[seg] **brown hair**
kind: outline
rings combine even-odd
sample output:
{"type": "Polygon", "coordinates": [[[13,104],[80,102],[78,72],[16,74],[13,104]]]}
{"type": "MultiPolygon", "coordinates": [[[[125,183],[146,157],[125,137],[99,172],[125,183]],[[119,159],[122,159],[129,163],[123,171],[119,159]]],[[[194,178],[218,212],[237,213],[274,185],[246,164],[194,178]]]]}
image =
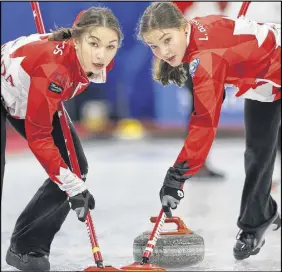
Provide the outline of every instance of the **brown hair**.
{"type": "Polygon", "coordinates": [[[75,23],[72,28],[61,28],[56,30],[51,32],[53,33],[49,36],[49,40],[60,41],[66,40],[72,38],[78,38],[89,29],[89,27],[97,26],[97,27],[101,26],[109,28],[113,30],[117,33],[119,41],[120,46],[123,39],[123,35],[119,23],[117,19],[109,8],[101,7],[91,7],[80,15],[77,19],[75,23]]]}
{"type": "MultiPolygon", "coordinates": [[[[148,7],[143,14],[139,21],[138,34],[138,38],[143,41],[143,34],[150,31],[158,29],[172,28],[176,28],[180,29],[182,26],[186,25],[187,22],[184,16],[177,6],[170,2],[155,2],[148,7]]],[[[173,83],[177,84],[179,87],[183,86],[187,78],[186,71],[182,64],[176,67],[172,67],[166,62],[162,60],[155,58],[153,66],[153,79],[159,82],[164,86],[173,83]]]]}

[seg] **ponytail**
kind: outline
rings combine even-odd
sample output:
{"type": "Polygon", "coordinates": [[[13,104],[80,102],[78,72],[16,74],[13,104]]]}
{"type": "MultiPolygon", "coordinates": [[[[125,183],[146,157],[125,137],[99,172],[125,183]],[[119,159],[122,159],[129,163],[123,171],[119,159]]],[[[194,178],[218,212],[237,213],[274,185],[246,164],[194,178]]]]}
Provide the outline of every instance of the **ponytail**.
{"type": "Polygon", "coordinates": [[[187,79],[187,73],[182,64],[176,67],[171,66],[166,62],[157,58],[154,59],[153,68],[153,78],[154,80],[159,82],[164,86],[168,85],[172,83],[176,84],[177,86],[182,87],[185,83],[187,79]]]}
{"type": "Polygon", "coordinates": [[[54,31],[51,30],[52,34],[48,37],[49,40],[56,41],[62,41],[70,39],[72,36],[72,29],[70,28],[61,28],[59,29],[58,29],[54,31]]]}

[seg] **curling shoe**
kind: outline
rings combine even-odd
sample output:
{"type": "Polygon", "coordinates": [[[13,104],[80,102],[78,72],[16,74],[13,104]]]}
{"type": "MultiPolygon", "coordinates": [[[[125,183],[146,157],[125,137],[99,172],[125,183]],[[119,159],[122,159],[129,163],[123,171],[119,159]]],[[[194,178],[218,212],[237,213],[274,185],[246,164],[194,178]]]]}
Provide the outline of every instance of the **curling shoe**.
{"type": "Polygon", "coordinates": [[[40,253],[33,252],[25,253],[18,253],[14,250],[12,246],[10,246],[7,252],[6,257],[6,263],[22,271],[50,271],[50,264],[48,256],[44,255],[40,253]]]}
{"type": "Polygon", "coordinates": [[[253,232],[245,232],[241,230],[238,233],[236,238],[237,240],[235,245],[233,249],[233,254],[235,258],[235,259],[240,260],[246,259],[247,258],[251,256],[249,255],[254,255],[258,254],[261,248],[265,243],[265,241],[264,237],[266,232],[272,225],[276,225],[274,229],[273,228],[274,231],[278,230],[281,226],[281,219],[277,211],[274,216],[265,224],[259,229],[253,232]]]}

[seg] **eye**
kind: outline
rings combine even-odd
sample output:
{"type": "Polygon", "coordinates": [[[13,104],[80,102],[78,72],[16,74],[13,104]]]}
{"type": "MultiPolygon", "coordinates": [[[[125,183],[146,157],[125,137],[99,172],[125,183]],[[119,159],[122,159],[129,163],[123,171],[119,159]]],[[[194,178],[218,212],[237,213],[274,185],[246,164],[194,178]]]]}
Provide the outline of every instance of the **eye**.
{"type": "Polygon", "coordinates": [[[168,44],[171,40],[171,38],[166,38],[164,41],[165,44],[168,44]]]}
{"type": "Polygon", "coordinates": [[[158,46],[152,45],[149,47],[153,50],[155,50],[157,47],[158,46]]]}
{"type": "Polygon", "coordinates": [[[94,47],[98,47],[98,44],[95,42],[91,42],[90,45],[94,47]]]}
{"type": "Polygon", "coordinates": [[[107,46],[107,49],[112,50],[116,48],[114,45],[111,45],[107,46]]]}

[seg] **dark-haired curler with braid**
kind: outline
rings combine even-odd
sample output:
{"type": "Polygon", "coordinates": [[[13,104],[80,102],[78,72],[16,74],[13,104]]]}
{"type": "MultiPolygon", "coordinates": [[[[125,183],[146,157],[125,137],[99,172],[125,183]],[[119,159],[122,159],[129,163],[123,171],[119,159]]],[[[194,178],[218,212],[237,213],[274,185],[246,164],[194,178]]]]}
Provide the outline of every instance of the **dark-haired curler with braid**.
{"type": "Polygon", "coordinates": [[[5,161],[6,125],[6,118],[19,133],[26,138],[29,147],[49,176],[31,200],[18,219],[11,240],[11,244],[5,257],[8,264],[20,270],[50,270],[49,255],[52,242],[55,235],[60,229],[71,208],[75,211],[79,221],[85,221],[89,209],[94,209],[95,202],[85,183],[88,170],[88,164],[78,136],[69,117],[68,121],[81,174],[80,178],[72,172],[65,141],[60,124],[58,106],[63,101],[68,100],[84,91],[91,82],[98,83],[104,83],[108,72],[113,67],[113,60],[123,40],[123,35],[117,19],[110,9],[102,7],[93,7],[80,13],[71,28],[61,28],[46,34],[35,34],[19,38],[15,41],[8,42],[1,47],[1,163],[1,187],[3,181],[5,161]]]}

